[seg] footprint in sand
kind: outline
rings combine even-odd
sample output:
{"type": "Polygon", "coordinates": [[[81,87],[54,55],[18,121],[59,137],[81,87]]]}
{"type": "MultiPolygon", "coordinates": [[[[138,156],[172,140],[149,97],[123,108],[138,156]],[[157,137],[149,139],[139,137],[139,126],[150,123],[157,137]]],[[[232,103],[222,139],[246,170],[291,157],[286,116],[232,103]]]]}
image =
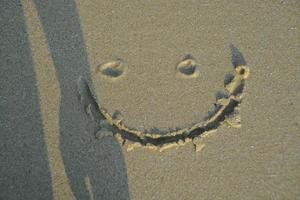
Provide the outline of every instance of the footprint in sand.
{"type": "Polygon", "coordinates": [[[194,78],[199,77],[200,73],[200,70],[199,65],[198,65],[193,57],[189,55],[187,55],[176,67],[176,76],[180,78],[194,78]]]}
{"type": "Polygon", "coordinates": [[[119,59],[116,59],[118,60],[108,62],[106,63],[100,64],[97,69],[97,72],[102,76],[111,80],[116,80],[120,78],[124,75],[127,70],[127,66],[125,62],[123,60],[119,59]]]}

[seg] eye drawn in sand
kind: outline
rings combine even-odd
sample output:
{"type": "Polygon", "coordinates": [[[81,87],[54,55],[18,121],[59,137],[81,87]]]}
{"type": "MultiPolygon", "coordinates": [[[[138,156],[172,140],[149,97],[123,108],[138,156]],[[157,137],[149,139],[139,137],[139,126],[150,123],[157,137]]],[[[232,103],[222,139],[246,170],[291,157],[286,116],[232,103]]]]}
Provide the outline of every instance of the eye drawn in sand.
{"type": "MultiPolygon", "coordinates": [[[[234,128],[240,128],[241,126],[240,105],[242,101],[245,84],[246,79],[249,77],[250,71],[246,65],[238,65],[234,67],[234,72],[226,76],[224,82],[224,90],[216,94],[216,99],[212,106],[213,110],[208,110],[205,119],[189,127],[182,128],[163,133],[158,130],[160,129],[153,129],[149,131],[143,131],[130,127],[123,123],[122,115],[119,111],[113,114],[109,114],[106,109],[97,102],[97,97],[90,84],[88,88],[94,99],[94,104],[101,116],[100,123],[101,130],[97,131],[96,138],[100,139],[106,136],[113,136],[129,151],[130,151],[138,147],[144,147],[151,150],[163,151],[170,148],[181,146],[189,142],[193,142],[196,151],[200,151],[204,146],[199,138],[205,137],[208,133],[216,131],[222,124],[226,124],[234,128]]],[[[195,60],[189,56],[182,60],[177,66],[178,72],[184,74],[184,76],[199,76],[199,71],[192,68],[192,70],[180,69],[186,67],[197,66],[195,60]]],[[[105,74],[105,76],[112,74],[105,71],[108,68],[118,68],[121,63],[117,61],[104,64],[100,72],[105,74]]],[[[119,76],[111,76],[115,78],[119,76]]]]}
{"type": "Polygon", "coordinates": [[[101,64],[97,67],[96,72],[101,76],[109,80],[117,80],[124,76],[127,70],[127,64],[121,59],[116,59],[116,60],[108,62],[101,64]]]}
{"type": "Polygon", "coordinates": [[[198,64],[197,64],[195,60],[191,55],[187,55],[181,62],[180,61],[176,67],[176,76],[180,78],[194,78],[199,77],[200,73],[200,69],[198,64]]]}

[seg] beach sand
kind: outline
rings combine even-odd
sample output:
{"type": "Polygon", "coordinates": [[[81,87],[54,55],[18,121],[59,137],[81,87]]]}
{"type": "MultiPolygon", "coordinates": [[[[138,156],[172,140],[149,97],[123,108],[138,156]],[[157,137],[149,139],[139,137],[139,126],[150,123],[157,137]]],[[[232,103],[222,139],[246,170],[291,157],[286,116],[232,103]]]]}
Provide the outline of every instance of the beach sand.
{"type": "Polygon", "coordinates": [[[185,126],[198,120],[207,112],[218,91],[223,89],[224,78],[233,68],[230,44],[234,45],[244,55],[247,65],[251,70],[250,80],[246,82],[245,96],[241,105],[242,129],[230,129],[223,127],[204,141],[205,147],[199,152],[195,152],[191,143],[179,149],[174,148],[162,153],[151,153],[143,149],[124,154],[127,167],[131,199],[293,199],[299,197],[300,177],[299,165],[300,159],[300,149],[299,108],[300,96],[296,91],[300,90],[299,51],[299,14],[300,4],[296,1],[224,1],[220,2],[202,1],[146,1],[142,3],[138,1],[120,2],[103,1],[99,3],[78,1],[78,9],[90,63],[92,76],[98,96],[99,104],[106,108],[109,112],[120,111],[125,123],[140,130],[155,127],[164,129],[185,126]],[[118,57],[128,64],[128,71],[117,79],[111,81],[93,72],[100,64],[115,61],[118,57]],[[178,62],[188,54],[192,55],[200,66],[200,77],[188,79],[175,77],[175,69],[178,62]]]}
{"type": "Polygon", "coordinates": [[[167,199],[294,199],[300,198],[300,105],[300,45],[300,4],[298,0],[246,1],[165,1],[159,0],[135,1],[78,1],[66,3],[55,1],[51,4],[41,1],[24,0],[17,3],[6,3],[1,16],[5,29],[1,30],[1,45],[2,59],[0,85],[6,88],[1,94],[0,105],[5,115],[1,114],[2,125],[1,150],[6,155],[0,160],[4,167],[1,171],[0,198],[19,199],[25,192],[26,198],[61,199],[130,199],[134,200],[167,199]],[[94,134],[101,128],[99,114],[93,99],[87,94],[88,88],[84,84],[86,80],[90,85],[99,107],[103,107],[111,115],[118,115],[124,124],[140,131],[158,130],[163,132],[191,126],[203,120],[212,108],[220,91],[224,91],[224,81],[237,65],[247,65],[251,73],[246,82],[240,107],[242,127],[237,129],[222,124],[217,130],[198,139],[197,149],[192,142],[160,152],[142,148],[136,148],[129,152],[108,133],[104,139],[98,140],[94,134]],[[192,68],[181,69],[187,59],[192,61],[192,68]],[[23,66],[27,66],[25,73],[21,72],[23,66]],[[28,115],[19,111],[33,112],[28,115]],[[23,13],[13,18],[15,13],[23,13]]]}

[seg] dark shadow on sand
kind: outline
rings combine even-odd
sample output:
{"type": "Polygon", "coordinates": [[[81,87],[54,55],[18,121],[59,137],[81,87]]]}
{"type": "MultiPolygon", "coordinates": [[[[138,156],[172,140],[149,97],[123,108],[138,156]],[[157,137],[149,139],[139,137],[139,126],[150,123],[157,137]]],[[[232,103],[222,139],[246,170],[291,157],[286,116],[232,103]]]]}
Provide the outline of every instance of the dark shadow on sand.
{"type": "MultiPolygon", "coordinates": [[[[234,68],[238,67],[239,66],[247,66],[247,63],[242,53],[237,47],[232,44],[229,45],[229,46],[231,54],[231,62],[234,68]]],[[[224,84],[225,85],[229,84],[232,80],[234,77],[232,73],[229,73],[225,75],[224,84]]]]}
{"type": "Polygon", "coordinates": [[[229,47],[231,51],[231,61],[234,67],[241,66],[246,66],[247,64],[245,59],[243,55],[237,47],[236,47],[232,44],[230,44],[229,47]]]}
{"type": "Polygon", "coordinates": [[[0,97],[0,200],[17,200],[22,199],[26,200],[39,199],[52,199],[52,188],[50,171],[48,167],[48,161],[46,147],[44,140],[39,105],[39,100],[31,52],[25,26],[25,20],[20,1],[1,1],[0,4],[0,97]]]}
{"type": "MultiPolygon", "coordinates": [[[[80,82],[80,77],[84,80],[90,80],[90,69],[85,46],[80,26],[80,22],[75,3],[72,1],[65,1],[55,0],[51,1],[39,0],[34,0],[47,39],[58,77],[61,91],[60,114],[60,148],[72,191],[77,199],[90,199],[88,190],[85,181],[89,177],[91,183],[94,199],[119,199],[129,199],[126,167],[121,149],[118,143],[112,138],[107,138],[101,141],[95,139],[95,133],[99,127],[99,123],[88,116],[85,109],[88,104],[93,102],[87,98],[80,102],[78,87],[78,81],[80,82]]],[[[79,83],[79,87],[85,87],[79,83]]]]}

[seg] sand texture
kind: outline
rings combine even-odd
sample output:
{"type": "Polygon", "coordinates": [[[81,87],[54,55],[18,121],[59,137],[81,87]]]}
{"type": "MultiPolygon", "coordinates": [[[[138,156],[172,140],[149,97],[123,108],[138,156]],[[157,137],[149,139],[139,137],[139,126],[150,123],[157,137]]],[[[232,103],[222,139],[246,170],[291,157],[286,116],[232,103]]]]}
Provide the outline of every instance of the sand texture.
{"type": "Polygon", "coordinates": [[[0,199],[114,199],[139,200],[162,199],[166,200],[181,199],[189,200],[200,199],[300,199],[300,92],[300,2],[296,0],[211,1],[203,0],[164,1],[160,0],[131,1],[91,0],[50,1],[22,0],[0,3],[0,165],[0,199]]]}

